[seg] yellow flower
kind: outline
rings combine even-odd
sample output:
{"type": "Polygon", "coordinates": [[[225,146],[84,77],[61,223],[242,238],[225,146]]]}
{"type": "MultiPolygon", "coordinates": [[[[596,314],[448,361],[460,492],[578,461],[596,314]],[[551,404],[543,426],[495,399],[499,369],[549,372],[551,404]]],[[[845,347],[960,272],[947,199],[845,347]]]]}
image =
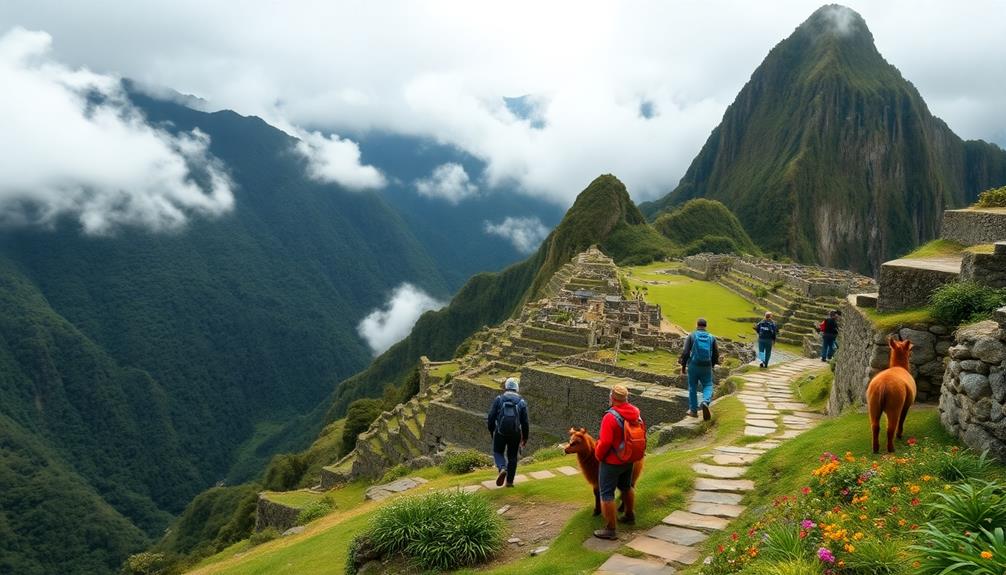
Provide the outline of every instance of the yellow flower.
{"type": "Polygon", "coordinates": [[[861,532],[856,532],[853,536],[853,540],[859,541],[863,539],[865,535],[861,532]]]}
{"type": "Polygon", "coordinates": [[[850,451],[847,451],[845,454],[844,459],[849,462],[854,462],[857,460],[856,459],[850,451]]]}
{"type": "Polygon", "coordinates": [[[928,482],[932,480],[933,479],[931,475],[926,474],[921,477],[921,480],[924,482],[928,482]]]}
{"type": "Polygon", "coordinates": [[[905,519],[899,519],[898,521],[898,525],[903,527],[904,526],[907,524],[907,520],[905,519]]]}
{"type": "Polygon", "coordinates": [[[859,520],[864,521],[865,521],[869,518],[868,517],[866,514],[863,514],[859,515],[859,520]]]}
{"type": "Polygon", "coordinates": [[[993,555],[990,551],[982,551],[980,555],[982,559],[987,559],[985,560],[992,559],[993,555]]]}
{"type": "Polygon", "coordinates": [[[918,494],[921,490],[920,486],[916,485],[911,485],[910,488],[910,492],[913,494],[918,494]]]}
{"type": "Polygon", "coordinates": [[[901,489],[897,486],[893,486],[890,488],[890,492],[894,494],[898,493],[900,490],[901,489]]]}
{"type": "Polygon", "coordinates": [[[952,489],[951,485],[947,484],[946,483],[943,487],[944,491],[948,491],[952,489]]]}
{"type": "Polygon", "coordinates": [[[851,553],[855,552],[856,547],[851,544],[847,543],[844,546],[845,551],[849,553],[851,553]]]}

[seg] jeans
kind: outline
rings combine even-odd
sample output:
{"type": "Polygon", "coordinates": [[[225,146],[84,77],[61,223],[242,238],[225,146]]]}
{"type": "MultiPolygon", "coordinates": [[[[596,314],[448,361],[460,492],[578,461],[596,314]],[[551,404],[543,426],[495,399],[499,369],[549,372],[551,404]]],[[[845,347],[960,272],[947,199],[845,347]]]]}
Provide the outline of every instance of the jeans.
{"type": "Polygon", "coordinates": [[[824,360],[830,360],[834,355],[837,345],[837,336],[832,334],[823,334],[822,339],[821,358],[824,360]]]}
{"type": "Polygon", "coordinates": [[[706,404],[711,404],[713,393],[713,371],[712,366],[697,366],[693,364],[689,364],[687,369],[689,410],[693,412],[697,412],[699,403],[697,399],[698,385],[701,381],[703,400],[706,404]]]}
{"type": "Polygon", "coordinates": [[[763,363],[767,366],[769,362],[774,341],[770,339],[758,339],[758,351],[763,363]]]}
{"type": "Polygon", "coordinates": [[[493,435],[493,456],[496,468],[499,470],[506,469],[507,473],[506,480],[506,484],[512,484],[515,476],[518,460],[518,452],[521,440],[521,435],[516,435],[510,438],[497,433],[493,435]]]}
{"type": "Polygon", "coordinates": [[[602,501],[613,501],[615,497],[615,493],[616,487],[623,495],[633,488],[632,479],[634,463],[628,463],[620,465],[614,465],[601,461],[599,467],[599,496],[602,501]]]}

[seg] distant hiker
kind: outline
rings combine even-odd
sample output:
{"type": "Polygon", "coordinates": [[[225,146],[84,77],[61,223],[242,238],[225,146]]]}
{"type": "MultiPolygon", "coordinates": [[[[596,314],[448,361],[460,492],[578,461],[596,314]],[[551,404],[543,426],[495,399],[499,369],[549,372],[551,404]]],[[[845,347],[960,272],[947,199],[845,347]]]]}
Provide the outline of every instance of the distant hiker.
{"type": "Polygon", "coordinates": [[[832,359],[837,346],[837,338],[839,330],[838,319],[841,315],[840,311],[834,310],[829,312],[828,318],[822,321],[818,328],[822,335],[821,361],[826,362],[832,359]]]}
{"type": "Polygon", "coordinates": [[[605,528],[594,531],[594,536],[605,539],[616,539],[616,521],[634,525],[635,480],[642,467],[646,444],[645,425],[637,407],[628,402],[628,389],[622,385],[614,385],[609,394],[609,409],[602,418],[599,436],[594,455],[600,463],[598,474],[598,487],[602,514],[605,520],[605,528]],[[615,493],[616,487],[621,494],[624,511],[624,516],[618,519],[615,503],[615,493]]]}
{"type": "Polygon", "coordinates": [[[765,312],[763,320],[756,324],[754,328],[758,338],[758,352],[760,360],[760,368],[767,368],[770,360],[772,348],[778,334],[778,329],[773,319],[773,314],[770,312],[765,312]]]}
{"type": "Polygon", "coordinates": [[[506,380],[504,393],[496,397],[488,414],[487,423],[493,442],[493,457],[498,473],[495,485],[502,486],[505,482],[507,487],[512,487],[517,467],[519,448],[524,447],[528,439],[529,423],[527,403],[519,394],[519,379],[511,377],[506,380]]]}
{"type": "Polygon", "coordinates": [[[682,367],[682,373],[688,376],[689,409],[688,416],[697,417],[697,410],[701,407],[704,420],[709,420],[711,416],[709,407],[712,400],[713,390],[713,367],[719,363],[719,356],[716,338],[707,331],[707,321],[703,318],[699,318],[696,324],[698,328],[687,337],[679,361],[682,367]],[[703,398],[700,403],[697,399],[698,383],[702,383],[703,398]]]}

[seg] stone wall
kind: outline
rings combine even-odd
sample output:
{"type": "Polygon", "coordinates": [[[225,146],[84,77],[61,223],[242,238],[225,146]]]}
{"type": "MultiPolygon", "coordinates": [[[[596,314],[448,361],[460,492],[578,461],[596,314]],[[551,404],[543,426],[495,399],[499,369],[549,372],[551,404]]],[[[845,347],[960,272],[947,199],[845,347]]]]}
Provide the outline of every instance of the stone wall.
{"type": "Polygon", "coordinates": [[[730,256],[707,253],[703,253],[685,257],[683,260],[687,269],[681,271],[689,271],[694,272],[685,274],[698,279],[712,281],[723,275],[729,273],[734,258],[730,256]]]}
{"type": "Polygon", "coordinates": [[[838,339],[839,346],[836,356],[835,379],[829,401],[829,413],[836,414],[851,406],[865,404],[865,393],[867,385],[874,375],[889,366],[889,347],[887,343],[888,336],[896,334],[912,341],[913,347],[910,359],[910,371],[915,378],[918,390],[917,400],[921,402],[934,402],[939,400],[946,360],[954,338],[946,326],[934,324],[912,324],[893,331],[878,331],[862,310],[851,303],[851,299],[843,305],[842,329],[838,339]]]}
{"type": "Polygon", "coordinates": [[[988,286],[997,288],[1006,287],[1006,242],[1001,242],[996,244],[994,253],[981,253],[965,252],[962,261],[960,279],[964,281],[974,281],[988,286]]]}
{"type": "Polygon", "coordinates": [[[271,527],[282,533],[296,524],[300,509],[288,506],[268,500],[267,498],[260,494],[257,504],[255,530],[257,532],[271,527]]]}
{"type": "Polygon", "coordinates": [[[895,260],[897,261],[884,263],[881,267],[879,285],[879,294],[877,307],[878,311],[892,311],[922,307],[928,303],[930,295],[939,287],[957,280],[959,274],[955,272],[898,264],[907,260],[895,260]]]}
{"type": "Polygon", "coordinates": [[[960,209],[962,210],[945,210],[943,216],[940,237],[966,245],[986,244],[1006,239],[1006,213],[1002,212],[960,209]]]}
{"type": "Polygon", "coordinates": [[[639,381],[671,387],[683,388],[687,386],[687,378],[677,372],[661,374],[622,367],[581,357],[574,356],[563,360],[567,364],[617,376],[629,378],[639,381]]]}
{"type": "Polygon", "coordinates": [[[1006,308],[997,311],[997,316],[1003,323],[995,321],[986,321],[959,329],[956,336],[956,345],[950,348],[951,359],[946,371],[939,405],[941,421],[948,432],[957,437],[970,447],[980,452],[987,451],[1002,462],[1006,462],[1006,342],[1006,308]]]}

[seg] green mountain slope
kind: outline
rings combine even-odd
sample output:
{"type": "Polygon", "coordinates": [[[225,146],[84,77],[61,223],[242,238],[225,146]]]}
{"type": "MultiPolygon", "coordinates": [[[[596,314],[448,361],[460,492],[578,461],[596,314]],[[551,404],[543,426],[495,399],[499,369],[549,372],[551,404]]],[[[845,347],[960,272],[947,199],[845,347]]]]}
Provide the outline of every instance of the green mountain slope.
{"type": "Polygon", "coordinates": [[[662,234],[678,244],[686,247],[686,251],[698,251],[712,238],[722,238],[725,243],[734,247],[733,251],[754,254],[760,252],[734,214],[722,203],[714,200],[700,199],[693,199],[670,212],[662,214],[654,221],[653,227],[662,234]]]}
{"type": "Polygon", "coordinates": [[[101,573],[115,570],[127,553],[148,544],[196,494],[221,481],[242,481],[258,473],[274,452],[304,449],[318,432],[332,384],[365,367],[372,354],[356,332],[356,324],[405,280],[443,298],[447,288],[433,263],[394,211],[377,194],[351,191],[307,179],[304,162],[292,151],[295,140],[258,119],[225,112],[206,114],[174,104],[134,95],[149,119],[175,131],[198,128],[211,137],[210,151],[224,162],[236,183],[234,212],[215,220],[195,219],[181,233],[153,234],[131,228],[109,237],[84,237],[70,221],[50,229],[5,229],[0,235],[0,418],[15,431],[16,442],[0,434],[0,487],[18,494],[50,470],[61,470],[60,489],[44,488],[46,500],[37,513],[24,515],[22,505],[0,506],[0,532],[9,525],[16,534],[1,557],[19,573],[101,573]],[[70,509],[93,510],[101,522],[69,521],[70,509]],[[62,556],[102,557],[73,564],[60,563],[62,556]],[[43,551],[62,544],[59,554],[43,551]]]}
{"type": "Polygon", "coordinates": [[[936,236],[943,208],[970,204],[981,190],[1006,182],[1006,151],[985,142],[964,142],[930,112],[916,89],[878,53],[864,19],[847,8],[831,5],[819,9],[789,37],[774,47],[729,107],[676,188],[667,197],[641,207],[649,217],[694,197],[720,200],[736,214],[752,238],[765,250],[807,261],[872,273],[882,262],[936,236]]]}

